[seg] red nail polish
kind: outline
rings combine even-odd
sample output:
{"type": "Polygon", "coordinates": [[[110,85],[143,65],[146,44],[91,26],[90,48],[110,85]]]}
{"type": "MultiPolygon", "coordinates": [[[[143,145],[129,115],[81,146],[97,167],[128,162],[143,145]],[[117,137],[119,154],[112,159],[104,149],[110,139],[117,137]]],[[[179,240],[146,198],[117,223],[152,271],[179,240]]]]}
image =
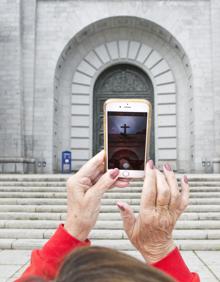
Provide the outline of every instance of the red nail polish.
{"type": "Polygon", "coordinates": [[[154,162],[151,160],[150,161],[149,159],[148,164],[151,169],[154,169],[154,162]]]}
{"type": "Polygon", "coordinates": [[[172,171],[172,168],[171,167],[167,162],[164,166],[167,171],[172,171]]]}
{"type": "Polygon", "coordinates": [[[125,209],[122,205],[117,203],[117,206],[123,211],[125,211],[125,209]]]}
{"type": "Polygon", "coordinates": [[[188,183],[188,179],[186,175],[184,175],[184,181],[187,185],[188,183]]]}
{"type": "Polygon", "coordinates": [[[114,179],[118,176],[119,172],[119,170],[117,169],[115,169],[110,172],[110,176],[113,180],[114,179]]]}

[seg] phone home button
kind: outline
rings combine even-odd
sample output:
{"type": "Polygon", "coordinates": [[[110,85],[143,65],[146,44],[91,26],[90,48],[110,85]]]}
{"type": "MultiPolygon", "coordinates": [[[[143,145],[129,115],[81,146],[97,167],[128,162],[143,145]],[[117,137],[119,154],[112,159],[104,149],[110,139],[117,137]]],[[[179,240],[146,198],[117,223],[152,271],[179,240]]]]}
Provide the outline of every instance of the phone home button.
{"type": "Polygon", "coordinates": [[[129,172],[127,171],[123,171],[122,174],[124,177],[128,177],[129,176],[129,172]]]}

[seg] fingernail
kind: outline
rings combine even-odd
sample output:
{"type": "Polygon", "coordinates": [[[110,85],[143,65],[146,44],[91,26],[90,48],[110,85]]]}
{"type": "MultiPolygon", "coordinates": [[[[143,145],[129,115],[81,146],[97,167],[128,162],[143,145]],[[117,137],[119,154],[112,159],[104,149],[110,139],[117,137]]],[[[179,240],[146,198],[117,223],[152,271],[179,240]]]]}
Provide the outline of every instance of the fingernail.
{"type": "Polygon", "coordinates": [[[171,167],[167,162],[164,166],[167,171],[172,171],[172,168],[171,167]]]}
{"type": "Polygon", "coordinates": [[[117,203],[117,206],[121,209],[119,210],[125,211],[125,208],[119,203],[117,203]]]}
{"type": "Polygon", "coordinates": [[[187,185],[188,183],[188,179],[186,175],[184,175],[184,181],[187,185]]]}
{"type": "Polygon", "coordinates": [[[154,169],[154,162],[151,160],[148,161],[148,167],[149,165],[150,169],[154,169]]]}
{"type": "Polygon", "coordinates": [[[120,171],[116,168],[117,169],[113,169],[110,173],[110,177],[113,179],[114,179],[118,176],[119,172],[120,171]]]}

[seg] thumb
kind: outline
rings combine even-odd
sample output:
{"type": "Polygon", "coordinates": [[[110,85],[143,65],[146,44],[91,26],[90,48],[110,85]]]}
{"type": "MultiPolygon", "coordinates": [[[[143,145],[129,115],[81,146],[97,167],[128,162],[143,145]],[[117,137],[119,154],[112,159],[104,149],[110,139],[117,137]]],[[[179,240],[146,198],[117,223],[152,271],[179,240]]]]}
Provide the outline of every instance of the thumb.
{"type": "Polygon", "coordinates": [[[118,168],[114,168],[116,169],[109,170],[103,175],[100,178],[92,188],[91,190],[95,191],[96,193],[100,193],[102,194],[111,188],[117,180],[119,175],[119,170],[118,168]]]}
{"type": "Polygon", "coordinates": [[[121,202],[117,202],[117,205],[120,210],[121,216],[123,221],[124,229],[127,234],[128,237],[131,237],[132,235],[132,234],[136,220],[135,214],[134,213],[131,207],[127,203],[121,202]]]}

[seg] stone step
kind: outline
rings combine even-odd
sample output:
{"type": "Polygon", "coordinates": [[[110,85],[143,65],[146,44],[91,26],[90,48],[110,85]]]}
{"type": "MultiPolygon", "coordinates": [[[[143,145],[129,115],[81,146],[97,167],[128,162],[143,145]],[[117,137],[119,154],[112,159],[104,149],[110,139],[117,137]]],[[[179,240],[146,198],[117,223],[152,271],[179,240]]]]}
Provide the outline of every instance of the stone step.
{"type": "Polygon", "coordinates": [[[12,181],[3,182],[0,182],[0,187],[9,187],[13,186],[24,187],[28,186],[37,187],[64,187],[66,186],[66,182],[61,182],[57,181],[51,182],[42,182],[44,181],[39,182],[23,181],[24,182],[18,181],[20,182],[12,181]]]}
{"type": "MultiPolygon", "coordinates": [[[[55,229],[59,224],[63,222],[64,221],[58,220],[0,220],[0,228],[17,229],[55,229]]],[[[211,220],[213,221],[207,220],[182,220],[177,222],[175,229],[220,229],[220,221],[218,220],[211,220]]],[[[94,228],[94,229],[111,230],[118,229],[122,229],[122,223],[121,221],[105,220],[98,220],[94,228]]]]}
{"type": "MultiPolygon", "coordinates": [[[[66,199],[55,198],[51,197],[53,198],[0,198],[0,205],[66,205],[66,199]]],[[[190,205],[220,205],[220,198],[194,198],[189,200],[190,205]]],[[[114,205],[117,203],[117,199],[102,199],[102,205],[114,205]]],[[[126,199],[126,198],[122,200],[126,202],[129,204],[134,205],[138,205],[140,201],[140,199],[126,199]]]]}
{"type": "MultiPolygon", "coordinates": [[[[130,187],[122,188],[114,188],[106,192],[107,193],[125,193],[130,192],[137,193],[141,193],[143,188],[142,187],[135,187],[128,186],[130,187]]],[[[198,186],[194,187],[190,186],[190,192],[219,192],[220,190],[220,185],[218,186],[198,186]]],[[[47,190],[48,192],[52,192],[52,190],[47,190]]],[[[64,190],[60,192],[64,192],[67,190],[64,190]]],[[[30,190],[33,191],[33,190],[34,189],[30,190]]],[[[1,187],[0,190],[1,192],[1,187]]]]}
{"type": "MultiPolygon", "coordinates": [[[[194,229],[196,230],[174,230],[173,235],[175,240],[176,239],[194,239],[198,240],[207,239],[220,239],[220,230],[198,230],[194,229]]],[[[124,230],[94,230],[89,234],[89,239],[93,240],[96,239],[127,239],[127,236],[124,230]]],[[[54,230],[48,230],[43,233],[44,238],[48,239],[54,234],[54,230]]],[[[6,238],[14,238],[10,236],[6,238]]],[[[16,234],[15,231],[14,234],[16,234]]],[[[24,237],[19,237],[22,238],[24,237]]]]}
{"type": "MultiPolygon", "coordinates": [[[[56,212],[50,213],[44,212],[40,213],[34,212],[29,212],[25,211],[23,212],[0,212],[0,220],[65,220],[66,216],[66,212],[54,213],[56,212]]],[[[181,216],[179,220],[219,220],[220,218],[220,212],[205,212],[198,213],[186,212],[181,215],[181,216]]],[[[121,217],[119,211],[117,212],[119,213],[111,213],[101,212],[99,216],[99,220],[120,220],[121,222],[121,217]]]]}
{"type": "MultiPolygon", "coordinates": [[[[66,192],[16,192],[8,191],[6,192],[0,192],[0,198],[31,198],[29,199],[34,198],[36,199],[43,198],[53,199],[52,198],[62,199],[66,199],[66,192]]],[[[141,193],[130,192],[119,193],[121,192],[115,192],[113,193],[107,193],[102,197],[105,199],[140,199],[141,193]]],[[[190,192],[190,198],[220,198],[220,190],[217,192],[190,192]]]]}
{"type": "MultiPolygon", "coordinates": [[[[66,213],[66,181],[70,175],[0,175],[0,249],[30,249],[39,247],[50,238],[59,224],[65,221],[66,213]]],[[[179,246],[185,250],[219,250],[220,240],[220,174],[218,175],[189,175],[190,185],[190,202],[189,206],[178,222],[173,233],[174,238],[179,246]]],[[[101,212],[97,224],[89,236],[95,244],[105,245],[111,247],[116,247],[126,252],[135,252],[134,248],[130,245],[122,228],[122,223],[119,211],[116,205],[117,200],[120,199],[132,205],[136,214],[139,210],[140,195],[143,185],[143,181],[133,180],[127,188],[116,188],[112,189],[106,193],[102,202],[101,212]]],[[[176,175],[180,178],[183,175],[176,175]]]]}
{"type": "MultiPolygon", "coordinates": [[[[27,230],[17,229],[0,229],[0,238],[5,239],[9,239],[7,238],[14,239],[49,239],[54,233],[56,229],[31,229],[27,230]]],[[[199,230],[193,229],[195,230],[174,230],[173,235],[174,239],[183,240],[196,239],[194,240],[215,239],[220,239],[220,230],[199,230]]],[[[89,239],[93,240],[96,239],[107,239],[111,240],[120,239],[127,239],[127,236],[124,230],[94,230],[89,234],[89,239]]]]}
{"type": "MultiPolygon", "coordinates": [[[[60,192],[66,193],[66,187],[39,187],[35,186],[35,187],[30,186],[24,187],[26,186],[21,187],[17,186],[0,186],[0,192],[29,192],[33,193],[40,192],[44,192],[44,193],[48,192],[52,193],[57,192],[55,193],[60,192]]],[[[121,193],[119,194],[128,193],[141,193],[142,189],[142,187],[127,187],[125,188],[114,188],[106,192],[107,194],[116,193],[121,193]]],[[[218,188],[217,186],[211,187],[202,186],[198,186],[196,187],[190,187],[190,192],[220,192],[220,185],[218,188]]]]}
{"type": "MultiPolygon", "coordinates": [[[[175,240],[176,245],[178,246],[180,250],[216,250],[214,251],[220,250],[220,240],[175,240]]],[[[114,248],[118,250],[130,251],[135,249],[128,240],[93,240],[92,243],[93,245],[109,247],[110,248],[114,248]]]]}
{"type": "Polygon", "coordinates": [[[205,181],[201,182],[194,181],[190,181],[189,183],[190,187],[195,187],[202,186],[209,187],[213,187],[217,186],[215,187],[220,187],[220,182],[210,182],[206,181],[205,183],[205,181]]]}
{"type": "MultiPolygon", "coordinates": [[[[29,186],[36,187],[65,187],[66,185],[66,181],[51,181],[47,182],[41,181],[37,182],[37,181],[0,181],[0,187],[9,187],[14,186],[25,187],[29,186]]],[[[217,186],[218,188],[220,185],[220,181],[189,181],[191,187],[196,187],[200,186],[213,187],[217,186]]],[[[133,181],[130,183],[130,187],[141,187],[143,186],[143,182],[137,181],[133,181]]]]}
{"type": "MultiPolygon", "coordinates": [[[[189,185],[192,187],[205,186],[209,187],[210,186],[218,186],[219,188],[220,184],[220,178],[218,181],[214,180],[198,181],[196,179],[196,181],[189,179],[189,185]]],[[[143,185],[143,181],[131,181],[129,185],[132,187],[142,187],[143,185]]],[[[179,186],[180,184],[180,179],[177,179],[179,186]]]]}
{"type": "MultiPolygon", "coordinates": [[[[43,183],[52,182],[66,182],[71,175],[54,175],[56,174],[44,176],[44,174],[32,175],[20,175],[20,176],[15,174],[7,175],[1,174],[0,177],[0,183],[3,182],[27,182],[45,182],[43,183]]],[[[211,177],[209,178],[205,178],[205,181],[220,181],[220,176],[219,178],[215,178],[211,177]]],[[[143,180],[141,179],[134,179],[131,181],[136,182],[143,182],[143,180]]],[[[179,179],[183,176],[181,175],[177,175],[177,178],[179,179]]],[[[203,181],[203,179],[196,179],[196,181],[200,180],[203,181]]],[[[190,177],[188,178],[193,180],[195,179],[191,177],[190,177]]]]}
{"type": "MultiPolygon", "coordinates": [[[[182,221],[178,221],[175,227],[175,229],[220,229],[220,221],[216,220],[208,221],[210,220],[191,220],[193,221],[185,220],[180,220],[182,221]]],[[[103,221],[99,220],[96,225],[95,228],[96,229],[115,229],[122,228],[123,225],[121,221],[103,221]]]]}
{"type": "Polygon", "coordinates": [[[19,174],[1,174],[0,177],[0,182],[8,182],[12,181],[17,182],[58,182],[56,181],[62,182],[66,182],[67,180],[72,174],[51,174],[47,175],[43,174],[19,174]]]}
{"type": "MultiPolygon", "coordinates": [[[[63,181],[67,179],[74,174],[72,173],[68,174],[1,174],[0,176],[0,180],[3,181],[9,181],[12,179],[18,181],[30,181],[28,180],[35,181],[48,181],[63,180],[63,181]]],[[[187,177],[191,180],[198,181],[202,180],[205,181],[209,181],[214,180],[212,181],[219,180],[220,182],[220,174],[188,174],[187,172],[187,177]]],[[[185,174],[176,173],[176,177],[179,178],[180,178],[185,174]]]]}
{"type": "MultiPolygon", "coordinates": [[[[3,204],[5,205],[0,205],[0,212],[34,212],[41,213],[45,212],[52,213],[57,213],[57,212],[61,213],[65,213],[66,211],[66,205],[41,205],[37,206],[31,205],[13,205],[3,204]]],[[[185,213],[191,212],[195,212],[199,213],[204,212],[208,213],[213,212],[220,212],[220,205],[189,205],[185,211],[185,213]]],[[[110,206],[102,206],[101,208],[101,212],[110,213],[118,213],[119,211],[116,205],[111,205],[113,206],[108,205],[110,206]]],[[[139,206],[137,205],[132,205],[133,210],[137,212],[139,211],[139,206]]]]}
{"type": "MultiPolygon", "coordinates": [[[[21,187],[17,186],[0,186],[0,192],[26,192],[34,192],[32,193],[41,192],[60,192],[65,193],[66,191],[66,187],[36,187],[30,186],[24,187],[26,186],[21,187]]],[[[216,189],[215,187],[214,189],[216,189]]]]}
{"type": "Polygon", "coordinates": [[[45,213],[27,212],[21,212],[23,213],[15,212],[17,213],[11,212],[0,212],[0,220],[64,220],[66,217],[67,216],[63,213],[45,213]]]}
{"type": "MultiPolygon", "coordinates": [[[[5,249],[29,250],[42,248],[41,247],[48,241],[45,239],[0,239],[0,249],[4,250],[5,249]]],[[[216,250],[214,251],[220,250],[220,240],[175,240],[176,245],[178,246],[180,250],[210,250],[208,251],[216,250]]],[[[92,241],[92,245],[109,247],[110,248],[114,248],[118,250],[125,251],[135,251],[135,249],[128,240],[123,240],[125,239],[119,240],[106,240],[102,239],[104,240],[94,240],[92,241]]]]}
{"type": "MultiPolygon", "coordinates": [[[[71,174],[65,173],[67,174],[2,174],[0,175],[0,179],[7,180],[12,179],[16,179],[18,180],[23,179],[27,180],[28,179],[40,180],[42,179],[46,180],[57,179],[65,179],[69,177],[75,173],[69,173],[71,174]]],[[[203,179],[201,180],[218,179],[220,180],[220,174],[203,174],[205,173],[199,174],[190,173],[186,175],[189,177],[187,178],[198,180],[203,179]]],[[[178,177],[180,177],[184,174],[179,173],[176,173],[177,178],[178,177]]]]}
{"type": "MultiPolygon", "coordinates": [[[[140,198],[141,194],[141,192],[137,193],[138,192],[127,192],[121,193],[117,191],[113,191],[115,192],[109,193],[107,192],[104,196],[104,198],[108,199],[117,198],[134,198],[132,199],[140,198]]],[[[210,191],[206,192],[202,191],[194,191],[190,190],[190,198],[219,198],[220,196],[220,188],[219,186],[219,190],[215,192],[210,191]]]]}

